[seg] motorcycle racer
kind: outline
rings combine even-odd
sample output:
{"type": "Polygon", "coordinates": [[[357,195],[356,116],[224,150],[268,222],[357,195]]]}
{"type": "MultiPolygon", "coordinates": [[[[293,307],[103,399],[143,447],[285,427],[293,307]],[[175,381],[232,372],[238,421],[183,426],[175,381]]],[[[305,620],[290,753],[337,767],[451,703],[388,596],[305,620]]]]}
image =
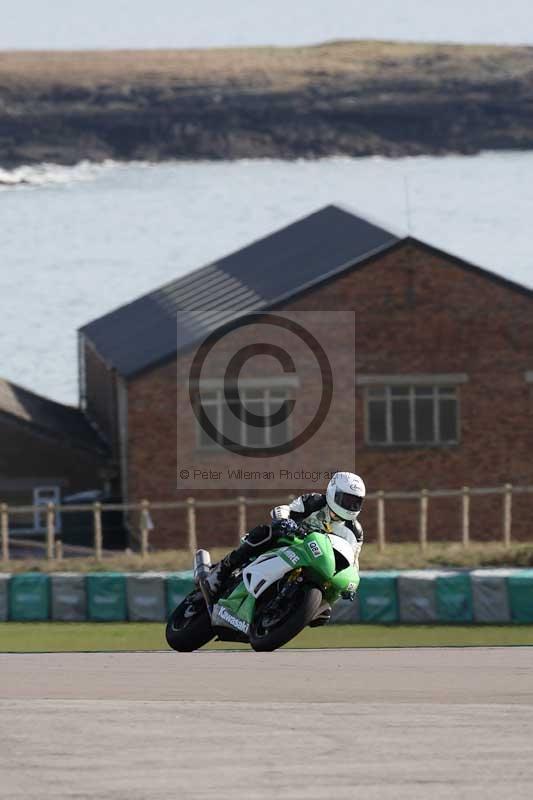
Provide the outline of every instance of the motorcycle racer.
{"type": "MultiPolygon", "coordinates": [[[[325,494],[313,493],[299,496],[286,505],[277,506],[271,510],[271,524],[256,526],[243,538],[239,547],[229,553],[215,565],[207,578],[207,584],[212,595],[215,600],[224,583],[232,572],[272,547],[279,538],[298,534],[298,532],[317,531],[334,534],[347,540],[353,546],[358,569],[358,560],[363,542],[363,529],[357,518],[361,510],[366,493],[365,484],[360,476],[349,472],[336,472],[329,482],[325,494]]],[[[329,620],[331,610],[328,611],[318,624],[323,624],[329,620]]]]}

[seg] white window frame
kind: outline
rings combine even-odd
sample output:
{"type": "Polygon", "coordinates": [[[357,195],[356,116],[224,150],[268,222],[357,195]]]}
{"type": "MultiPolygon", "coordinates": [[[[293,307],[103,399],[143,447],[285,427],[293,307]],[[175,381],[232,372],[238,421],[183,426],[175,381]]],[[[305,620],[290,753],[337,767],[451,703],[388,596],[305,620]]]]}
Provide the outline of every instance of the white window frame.
{"type": "MultiPolygon", "coordinates": [[[[239,380],[239,393],[246,406],[247,390],[260,391],[264,393],[262,398],[253,397],[249,398],[250,402],[262,402],[263,408],[263,416],[270,416],[279,407],[280,403],[289,400],[289,389],[298,382],[275,378],[271,380],[257,379],[239,380]]],[[[224,389],[220,380],[207,380],[200,383],[200,393],[203,391],[215,394],[215,398],[202,398],[202,406],[216,406],[216,425],[217,431],[222,431],[223,409],[226,403],[224,396],[224,389]]],[[[215,442],[203,443],[201,426],[196,422],[196,450],[206,452],[223,449],[222,444],[215,442]]],[[[244,447],[248,446],[246,434],[248,427],[244,419],[241,422],[241,429],[240,444],[244,447]]],[[[264,426],[265,440],[262,446],[271,447],[271,426],[264,426]]],[[[291,434],[290,416],[287,420],[289,438],[291,434]]]]}
{"type": "MultiPolygon", "coordinates": [[[[457,390],[458,385],[464,383],[469,379],[463,374],[446,374],[444,375],[412,375],[360,376],[356,377],[356,383],[365,387],[365,442],[369,447],[384,448],[441,447],[454,446],[460,444],[460,394],[457,390]],[[411,440],[402,442],[394,440],[392,434],[392,405],[394,401],[392,387],[403,387],[409,390],[408,395],[402,399],[407,399],[409,404],[411,440]],[[416,388],[427,388],[433,404],[433,429],[435,433],[435,439],[431,441],[418,440],[413,438],[416,430],[415,418],[416,388]],[[456,437],[452,440],[443,440],[440,436],[440,395],[439,391],[447,387],[453,389],[456,406],[456,437]],[[372,402],[371,389],[378,389],[382,391],[385,408],[386,440],[382,442],[371,440],[370,435],[370,403],[372,402]]],[[[450,392],[449,398],[453,397],[450,392]]]]}
{"type": "MultiPolygon", "coordinates": [[[[43,506],[43,511],[39,511],[36,507],[33,514],[34,520],[33,532],[41,533],[46,532],[47,525],[46,520],[46,505],[51,502],[56,506],[60,504],[61,494],[61,490],[59,486],[42,485],[33,488],[33,506],[43,506]]],[[[61,515],[59,511],[56,511],[55,518],[55,529],[56,533],[61,532],[61,515]]]]}

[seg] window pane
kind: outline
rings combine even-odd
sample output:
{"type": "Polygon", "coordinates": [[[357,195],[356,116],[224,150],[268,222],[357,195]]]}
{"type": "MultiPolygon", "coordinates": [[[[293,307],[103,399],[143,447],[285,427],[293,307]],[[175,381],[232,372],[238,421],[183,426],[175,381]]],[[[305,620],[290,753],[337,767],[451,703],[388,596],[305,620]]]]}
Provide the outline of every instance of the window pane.
{"type": "Polygon", "coordinates": [[[456,395],[456,391],[455,387],[439,387],[438,392],[440,396],[453,397],[457,396],[456,395]]]}
{"type": "Polygon", "coordinates": [[[433,386],[419,386],[415,388],[415,393],[416,397],[433,397],[433,386]]]}
{"type": "Polygon", "coordinates": [[[393,397],[409,397],[410,388],[409,386],[392,386],[390,391],[393,397]]]}
{"type": "Polygon", "coordinates": [[[457,427],[457,404],[456,399],[440,399],[440,441],[445,442],[453,442],[458,440],[457,427]]]}
{"type": "Polygon", "coordinates": [[[242,443],[241,425],[241,421],[236,415],[240,413],[241,408],[240,403],[236,402],[228,404],[224,400],[222,407],[222,428],[224,436],[228,438],[231,442],[242,443]]]}
{"type": "Polygon", "coordinates": [[[394,400],[392,403],[392,438],[394,443],[405,443],[411,441],[410,422],[410,408],[409,399],[403,400],[394,400]]]}
{"type": "Polygon", "coordinates": [[[287,400],[287,396],[284,392],[283,394],[270,394],[267,406],[269,415],[275,414],[287,400]]]}
{"type": "Polygon", "coordinates": [[[386,393],[384,387],[369,387],[367,390],[367,395],[369,398],[384,399],[386,393]]]}
{"type": "MultiPolygon", "coordinates": [[[[286,444],[290,438],[290,410],[281,414],[284,418],[286,412],[287,416],[277,425],[270,427],[270,440],[273,445],[277,445],[286,444]]],[[[290,402],[287,392],[278,390],[276,395],[275,390],[270,396],[267,408],[269,417],[275,414],[287,403],[290,402]]]]}
{"type": "MultiPolygon", "coordinates": [[[[199,413],[202,419],[207,420],[217,429],[217,405],[212,403],[203,404],[199,405],[199,413]]],[[[198,424],[198,445],[200,448],[216,446],[216,441],[210,438],[210,437],[204,429],[202,425],[198,424]]]]}
{"type": "MultiPolygon", "coordinates": [[[[246,422],[245,427],[246,443],[248,446],[257,447],[265,445],[266,428],[263,426],[257,426],[246,422]]],[[[265,415],[265,408],[263,402],[254,401],[246,403],[247,410],[251,413],[263,419],[265,415]]]]}
{"type": "Polygon", "coordinates": [[[415,403],[415,438],[417,442],[430,443],[435,441],[434,420],[434,405],[433,398],[423,398],[417,397],[415,403]]]}
{"type": "Polygon", "coordinates": [[[272,446],[276,446],[286,444],[290,440],[289,417],[279,424],[270,428],[270,440],[272,446]]]}
{"type": "Polygon", "coordinates": [[[368,404],[369,441],[376,443],[383,443],[387,441],[386,417],[386,406],[385,402],[371,401],[368,404]]]}

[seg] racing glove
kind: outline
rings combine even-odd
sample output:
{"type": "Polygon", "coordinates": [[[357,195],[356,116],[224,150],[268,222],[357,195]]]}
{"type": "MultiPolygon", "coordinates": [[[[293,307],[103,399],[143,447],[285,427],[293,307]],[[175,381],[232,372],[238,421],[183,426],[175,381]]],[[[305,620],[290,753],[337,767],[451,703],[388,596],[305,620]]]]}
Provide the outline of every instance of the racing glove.
{"type": "Polygon", "coordinates": [[[299,529],[297,523],[291,519],[280,519],[273,521],[271,527],[273,535],[277,537],[285,536],[286,537],[293,537],[297,535],[299,529]]]}
{"type": "Polygon", "coordinates": [[[354,591],[350,591],[346,590],[348,591],[343,591],[341,594],[341,598],[345,600],[348,600],[352,602],[355,600],[356,596],[356,592],[354,591]]]}

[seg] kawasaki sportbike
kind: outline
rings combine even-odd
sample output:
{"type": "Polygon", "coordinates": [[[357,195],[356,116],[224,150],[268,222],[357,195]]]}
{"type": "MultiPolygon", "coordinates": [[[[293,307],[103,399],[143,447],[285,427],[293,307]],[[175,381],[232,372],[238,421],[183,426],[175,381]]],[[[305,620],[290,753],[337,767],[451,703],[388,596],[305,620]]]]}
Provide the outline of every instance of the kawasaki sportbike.
{"type": "Polygon", "coordinates": [[[216,637],[222,641],[249,642],[255,651],[272,651],[287,643],[308,625],[318,622],[320,616],[345,592],[355,592],[359,583],[354,551],[350,543],[337,535],[318,532],[300,532],[295,538],[279,538],[275,548],[261,555],[231,575],[214,603],[206,579],[211,567],[209,553],[201,549],[196,554],[194,564],[197,588],[188,595],[170,616],[166,629],[167,643],[175,650],[190,653],[216,637]]]}

